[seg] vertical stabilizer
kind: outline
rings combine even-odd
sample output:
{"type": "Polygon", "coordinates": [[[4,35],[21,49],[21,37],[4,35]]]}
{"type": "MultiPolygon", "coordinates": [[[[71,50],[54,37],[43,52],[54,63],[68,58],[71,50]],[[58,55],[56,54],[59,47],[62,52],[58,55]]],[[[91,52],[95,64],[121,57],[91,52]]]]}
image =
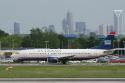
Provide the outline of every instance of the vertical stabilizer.
{"type": "Polygon", "coordinates": [[[110,34],[108,34],[108,36],[95,48],[98,49],[112,49],[113,47],[113,40],[115,40],[115,32],[110,32],[110,34]]]}

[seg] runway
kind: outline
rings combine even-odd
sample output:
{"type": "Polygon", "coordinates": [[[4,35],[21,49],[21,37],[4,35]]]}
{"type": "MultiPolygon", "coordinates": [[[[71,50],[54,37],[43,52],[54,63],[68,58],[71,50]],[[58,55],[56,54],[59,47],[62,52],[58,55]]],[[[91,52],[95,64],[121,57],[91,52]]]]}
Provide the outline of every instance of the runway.
{"type": "Polygon", "coordinates": [[[7,64],[0,64],[0,66],[9,66],[7,65],[12,66],[70,66],[68,65],[73,66],[80,66],[78,65],[85,66],[99,66],[108,65],[106,66],[110,65],[108,66],[121,65],[125,65],[124,63],[89,63],[75,64],[65,64],[67,65],[59,64],[38,64],[24,63],[23,64],[17,63],[7,63],[9,64],[5,63],[7,64]]]}
{"type": "Polygon", "coordinates": [[[45,81],[47,82],[43,81],[0,81],[0,83],[125,83],[125,81],[116,81],[118,82],[114,81],[74,81],[76,82],[72,81],[45,81]]]}
{"type": "Polygon", "coordinates": [[[123,78],[0,78],[0,83],[110,83],[108,82],[113,83],[125,83],[125,79],[123,78]]]}

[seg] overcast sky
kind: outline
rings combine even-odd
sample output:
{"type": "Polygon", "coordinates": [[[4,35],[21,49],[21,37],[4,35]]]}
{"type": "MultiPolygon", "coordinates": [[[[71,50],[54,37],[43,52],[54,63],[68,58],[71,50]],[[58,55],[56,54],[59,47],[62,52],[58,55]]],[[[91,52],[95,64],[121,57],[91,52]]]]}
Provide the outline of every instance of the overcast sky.
{"type": "MultiPolygon", "coordinates": [[[[87,23],[87,28],[94,30],[96,30],[97,29],[99,24],[113,24],[113,10],[116,9],[120,9],[125,10],[125,0],[0,0],[0,28],[7,31],[7,32],[12,33],[13,25],[13,24],[15,21],[20,23],[21,27],[21,32],[24,33],[29,33],[29,30],[33,27],[39,27],[46,26],[52,24],[54,24],[58,32],[62,32],[62,19],[65,18],[66,14],[67,10],[68,11],[72,12],[74,17],[74,21],[83,21],[87,23]]],[[[125,18],[125,13],[124,16],[125,18]]],[[[125,23],[124,24],[125,26],[125,23]]]]}

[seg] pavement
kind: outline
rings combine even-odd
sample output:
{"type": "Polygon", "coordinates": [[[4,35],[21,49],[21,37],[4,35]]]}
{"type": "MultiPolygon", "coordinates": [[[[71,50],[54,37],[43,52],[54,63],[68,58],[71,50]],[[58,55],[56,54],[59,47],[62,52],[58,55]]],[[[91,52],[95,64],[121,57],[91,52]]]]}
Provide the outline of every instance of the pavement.
{"type": "Polygon", "coordinates": [[[75,82],[77,81],[73,82],[75,81],[45,81],[47,82],[43,81],[13,81],[15,82],[11,81],[0,81],[0,83],[125,83],[125,82],[121,81],[117,82],[119,81],[115,82],[117,81],[81,81],[75,82]]]}
{"type": "Polygon", "coordinates": [[[20,64],[18,63],[3,63],[5,64],[0,64],[0,66],[9,66],[7,65],[14,66],[70,66],[68,65],[73,66],[77,66],[81,65],[85,66],[83,65],[90,66],[97,66],[108,65],[112,66],[117,65],[125,65],[125,63],[89,63],[75,64],[69,64],[65,65],[61,64],[33,64],[29,63],[31,64],[27,63],[20,64]]]}
{"type": "Polygon", "coordinates": [[[0,78],[0,81],[124,81],[125,83],[125,78],[0,78]]]}
{"type": "Polygon", "coordinates": [[[113,83],[125,83],[125,78],[0,78],[0,83],[110,83],[108,82],[113,83]]]}

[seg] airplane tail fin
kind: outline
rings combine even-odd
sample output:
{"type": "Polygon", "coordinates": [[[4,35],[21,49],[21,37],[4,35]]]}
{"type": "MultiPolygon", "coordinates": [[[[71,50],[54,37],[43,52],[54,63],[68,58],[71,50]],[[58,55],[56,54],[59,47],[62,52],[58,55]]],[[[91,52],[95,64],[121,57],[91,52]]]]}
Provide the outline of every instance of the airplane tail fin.
{"type": "Polygon", "coordinates": [[[115,40],[115,34],[117,33],[113,32],[109,32],[111,33],[109,34],[108,35],[96,48],[97,49],[113,49],[113,40],[115,40]]]}

